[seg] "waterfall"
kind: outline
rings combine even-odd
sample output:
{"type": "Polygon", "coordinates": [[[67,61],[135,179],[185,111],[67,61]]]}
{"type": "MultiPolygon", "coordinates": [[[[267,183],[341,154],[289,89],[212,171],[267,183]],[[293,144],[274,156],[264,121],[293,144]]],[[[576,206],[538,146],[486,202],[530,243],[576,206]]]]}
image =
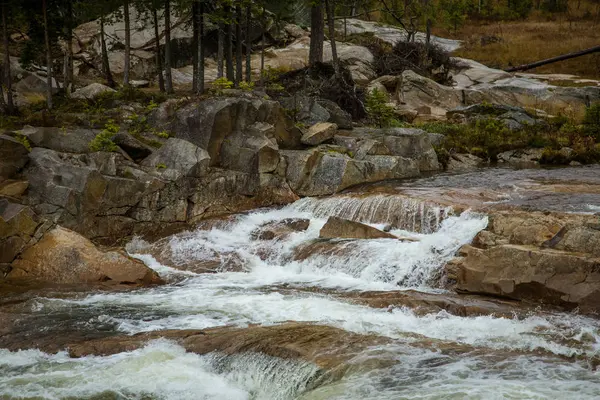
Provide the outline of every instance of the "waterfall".
{"type": "Polygon", "coordinates": [[[386,224],[393,228],[422,233],[431,233],[438,230],[442,221],[455,213],[451,207],[446,207],[430,202],[398,195],[375,195],[366,197],[350,196],[338,196],[324,199],[312,198],[305,198],[295,203],[294,207],[299,211],[310,212],[316,217],[323,218],[334,216],[365,223],[386,224]]]}

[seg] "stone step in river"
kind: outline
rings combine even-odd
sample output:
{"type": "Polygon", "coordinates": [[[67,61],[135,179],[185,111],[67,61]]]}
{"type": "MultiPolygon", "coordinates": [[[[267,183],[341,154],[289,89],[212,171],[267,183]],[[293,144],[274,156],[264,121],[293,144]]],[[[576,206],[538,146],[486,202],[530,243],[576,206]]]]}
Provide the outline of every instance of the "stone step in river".
{"type": "Polygon", "coordinates": [[[434,196],[415,196],[416,188],[392,191],[388,189],[355,192],[321,199],[305,198],[282,208],[264,209],[201,223],[195,231],[181,233],[150,243],[135,238],[127,247],[128,252],[158,272],[168,284],[129,291],[83,293],[75,287],[58,286],[40,291],[7,291],[0,301],[0,399],[497,399],[600,399],[600,375],[596,368],[600,355],[600,322],[593,317],[546,306],[489,297],[458,295],[448,291],[444,267],[491,222],[483,207],[469,210],[468,204],[452,204],[434,196]],[[364,223],[400,238],[356,239],[324,239],[318,234],[331,216],[364,223]]]}

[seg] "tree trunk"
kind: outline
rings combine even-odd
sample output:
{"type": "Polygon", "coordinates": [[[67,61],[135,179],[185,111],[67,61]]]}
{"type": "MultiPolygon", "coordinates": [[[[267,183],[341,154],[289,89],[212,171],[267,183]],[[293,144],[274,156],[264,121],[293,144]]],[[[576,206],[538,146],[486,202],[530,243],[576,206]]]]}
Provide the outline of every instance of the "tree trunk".
{"type": "Polygon", "coordinates": [[[246,82],[250,83],[252,79],[251,60],[251,54],[252,48],[250,32],[251,26],[251,2],[249,1],[246,7],[246,33],[245,37],[246,51],[246,63],[245,78],[246,82]]]}
{"type": "Polygon", "coordinates": [[[129,86],[130,76],[130,64],[131,42],[130,22],[129,5],[129,0],[124,0],[124,12],[125,34],[125,44],[124,63],[124,67],[123,84],[125,87],[129,86]]]}
{"type": "Polygon", "coordinates": [[[198,65],[198,89],[197,93],[200,95],[204,92],[205,86],[204,80],[205,82],[204,53],[204,46],[203,42],[204,32],[204,3],[202,0],[199,4],[198,17],[198,33],[199,31],[198,40],[198,58],[199,56],[198,65]]]}
{"type": "MultiPolygon", "coordinates": [[[[226,31],[225,48],[226,70],[226,75],[228,81],[234,82],[235,78],[233,59],[233,29],[232,24],[230,19],[226,23],[226,31]]],[[[231,19],[231,7],[227,6],[225,9],[225,14],[231,19]]]]}
{"type": "Polygon", "coordinates": [[[243,51],[242,28],[242,10],[239,0],[236,6],[236,83],[236,87],[242,81],[244,76],[243,71],[243,51]]]}
{"type": "Polygon", "coordinates": [[[524,71],[545,65],[573,58],[579,57],[584,55],[591,54],[596,52],[600,52],[600,46],[597,46],[580,51],[569,53],[559,56],[548,59],[543,60],[528,64],[521,65],[516,67],[512,67],[506,70],[506,72],[524,71]]]}
{"type": "Polygon", "coordinates": [[[337,53],[337,47],[335,39],[334,11],[335,6],[333,3],[334,0],[325,0],[325,4],[327,15],[328,24],[329,32],[329,37],[331,46],[332,56],[332,61],[334,68],[336,74],[339,74],[340,70],[339,61],[337,53]]]}
{"type": "Polygon", "coordinates": [[[158,24],[158,13],[156,7],[153,6],[152,10],[153,22],[154,26],[155,46],[155,59],[156,67],[158,75],[159,89],[161,92],[165,92],[165,85],[163,73],[163,65],[161,52],[160,47],[160,38],[158,24]]]}
{"type": "Polygon", "coordinates": [[[198,38],[199,34],[198,29],[198,2],[194,1],[191,8],[192,14],[191,18],[192,18],[193,37],[192,46],[192,58],[193,74],[193,78],[192,91],[197,94],[198,90],[198,62],[199,56],[198,47],[198,38]]]}
{"type": "Polygon", "coordinates": [[[52,98],[52,60],[50,43],[49,30],[48,20],[47,5],[47,0],[42,0],[43,16],[44,26],[45,48],[46,56],[47,78],[47,90],[46,94],[47,98],[47,106],[50,111],[53,107],[52,98]]]}
{"type": "Polygon", "coordinates": [[[221,79],[224,75],[224,49],[225,37],[224,28],[225,30],[224,24],[219,24],[218,34],[217,53],[217,77],[221,79]]]}
{"type": "Polygon", "coordinates": [[[262,17],[262,29],[261,46],[260,69],[260,80],[261,86],[264,86],[265,81],[264,77],[265,65],[265,46],[266,36],[265,38],[266,30],[266,10],[263,2],[262,14],[261,19],[262,17]]]}
{"type": "Polygon", "coordinates": [[[73,15],[72,0],[67,0],[66,23],[66,32],[65,36],[67,41],[67,51],[65,63],[65,71],[64,84],[65,92],[68,98],[73,90],[74,86],[74,77],[73,54],[73,47],[72,43],[73,37],[73,15]]]}
{"type": "MultiPolygon", "coordinates": [[[[14,106],[12,90],[12,81],[10,59],[9,44],[9,40],[7,22],[7,13],[8,11],[4,2],[2,4],[2,33],[3,37],[4,57],[4,82],[3,82],[6,86],[6,109],[7,113],[13,115],[15,110],[14,106]]],[[[4,95],[5,94],[1,93],[2,99],[3,104],[4,102],[4,95]]],[[[2,85],[1,81],[0,85],[2,85]]]]}
{"type": "Polygon", "coordinates": [[[165,86],[167,94],[171,94],[174,92],[173,87],[172,75],[171,70],[171,37],[170,14],[170,0],[166,0],[164,10],[165,16],[165,86]]]}
{"type": "Polygon", "coordinates": [[[115,84],[110,68],[106,43],[105,36],[104,22],[104,18],[102,15],[100,18],[100,29],[102,66],[106,81],[109,87],[114,88],[115,84]]]}
{"type": "Polygon", "coordinates": [[[427,18],[426,23],[426,51],[429,52],[431,40],[431,34],[432,22],[431,18],[427,18]]]}
{"type": "Polygon", "coordinates": [[[309,57],[309,65],[311,66],[318,62],[322,62],[323,60],[324,27],[324,20],[323,5],[321,0],[315,0],[311,7],[311,31],[309,57]]]}

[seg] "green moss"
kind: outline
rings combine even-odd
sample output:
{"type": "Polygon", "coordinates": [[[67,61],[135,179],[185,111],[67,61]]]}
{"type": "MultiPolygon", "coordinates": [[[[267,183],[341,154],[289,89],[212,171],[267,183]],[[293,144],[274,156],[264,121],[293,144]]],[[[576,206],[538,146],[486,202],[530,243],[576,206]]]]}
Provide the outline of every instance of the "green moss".
{"type": "Polygon", "coordinates": [[[113,152],[118,150],[118,146],[111,139],[119,132],[120,128],[114,121],[110,120],[105,126],[103,130],[90,142],[89,147],[92,152],[103,151],[113,152]]]}

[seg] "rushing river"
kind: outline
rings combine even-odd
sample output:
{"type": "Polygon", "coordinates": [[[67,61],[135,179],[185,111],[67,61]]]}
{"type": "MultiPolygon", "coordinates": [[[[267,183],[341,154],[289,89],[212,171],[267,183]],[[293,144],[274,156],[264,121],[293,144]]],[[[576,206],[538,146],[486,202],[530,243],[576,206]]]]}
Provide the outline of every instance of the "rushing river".
{"type": "Polygon", "coordinates": [[[267,209],[237,216],[208,228],[178,235],[162,242],[176,264],[186,265],[215,259],[225,266],[234,261],[241,269],[240,273],[223,268],[220,273],[198,274],[161,265],[151,254],[152,246],[136,238],[128,247],[128,252],[156,270],[171,283],[163,286],[130,292],[81,294],[32,299],[20,306],[25,314],[39,320],[39,328],[58,334],[65,331],[100,332],[131,334],[168,329],[200,329],[222,326],[272,325],[290,321],[317,323],[360,334],[386,337],[390,344],[372,347],[352,357],[342,376],[316,384],[320,368],[306,361],[275,358],[258,353],[197,355],[166,339],[154,340],[139,349],[110,356],[90,356],[74,359],[65,352],[50,355],[34,349],[15,352],[0,349],[0,399],[401,399],[600,399],[600,374],[586,361],[600,354],[600,325],[596,320],[572,314],[536,313],[523,318],[461,317],[442,312],[421,315],[407,308],[377,309],[352,301],[352,296],[342,297],[338,293],[413,289],[443,295],[439,285],[440,269],[487,224],[487,216],[472,212],[454,213],[451,209],[381,194],[361,197],[340,196],[327,199],[304,199],[280,209],[267,209]],[[362,221],[418,241],[384,239],[340,242],[335,252],[316,252],[306,257],[295,257],[299,248],[317,239],[322,226],[331,215],[362,221]],[[259,240],[253,233],[264,224],[291,218],[310,218],[309,228],[280,239],[259,240]],[[431,340],[464,349],[445,352],[427,342],[431,340]]]}

